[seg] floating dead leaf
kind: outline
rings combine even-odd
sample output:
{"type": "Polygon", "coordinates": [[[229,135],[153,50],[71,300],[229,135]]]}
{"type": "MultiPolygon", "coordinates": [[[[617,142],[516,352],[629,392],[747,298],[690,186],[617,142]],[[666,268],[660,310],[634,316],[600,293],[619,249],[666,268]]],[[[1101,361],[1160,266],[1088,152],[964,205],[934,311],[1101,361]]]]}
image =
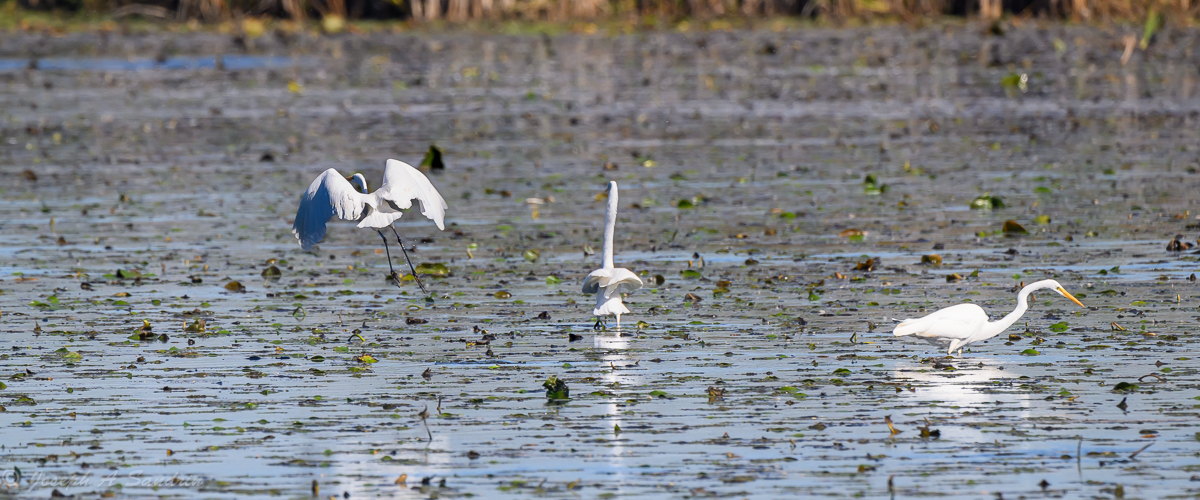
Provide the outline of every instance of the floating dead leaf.
{"type": "Polygon", "coordinates": [[[402,486],[406,485],[407,475],[408,474],[401,474],[394,482],[394,484],[402,486]]]}
{"type": "Polygon", "coordinates": [[[709,386],[706,391],[710,402],[722,401],[724,399],[725,389],[723,388],[713,386],[709,386]]]}
{"type": "Polygon", "coordinates": [[[527,261],[531,263],[537,261],[540,256],[540,251],[535,249],[529,249],[524,251],[523,258],[527,261]]]}
{"type": "Polygon", "coordinates": [[[855,271],[864,271],[869,272],[874,270],[877,264],[876,259],[872,258],[868,258],[866,261],[860,262],[856,264],[855,271]]]}
{"type": "Polygon", "coordinates": [[[276,280],[281,278],[282,274],[279,268],[274,265],[272,265],[266,269],[262,271],[261,276],[265,279],[276,280]]]}
{"type": "Polygon", "coordinates": [[[684,296],[685,303],[697,304],[703,300],[702,298],[693,293],[689,293],[684,296]]]}
{"type": "Polygon", "coordinates": [[[898,434],[898,433],[902,432],[894,427],[893,423],[890,416],[885,416],[885,422],[889,429],[892,435],[898,434]]]}
{"type": "Polygon", "coordinates": [[[940,438],[940,430],[931,429],[931,423],[926,419],[926,425],[922,427],[917,427],[920,431],[920,438],[940,438]]]}
{"type": "Polygon", "coordinates": [[[200,318],[195,320],[192,324],[185,327],[185,331],[195,333],[201,333],[205,332],[206,324],[206,319],[200,318]]]}
{"type": "Polygon", "coordinates": [[[931,254],[922,256],[921,260],[921,264],[925,265],[938,266],[942,266],[942,257],[937,254],[931,254]]]}
{"type": "Polygon", "coordinates": [[[247,290],[240,282],[236,281],[231,281],[224,286],[225,289],[234,292],[243,293],[247,290]]]}
{"type": "Polygon", "coordinates": [[[1006,235],[1010,235],[1029,234],[1029,232],[1020,224],[1013,220],[1007,220],[1003,225],[1002,230],[1006,235]]]}
{"type": "Polygon", "coordinates": [[[859,229],[847,229],[838,233],[838,236],[843,237],[865,237],[867,234],[867,232],[859,229]]]}
{"type": "Polygon", "coordinates": [[[961,280],[965,278],[961,275],[957,273],[953,273],[946,276],[946,281],[949,283],[956,282],[961,280]]]}
{"type": "Polygon", "coordinates": [[[494,293],[493,296],[497,299],[507,299],[512,297],[512,294],[510,292],[503,290],[494,293]]]}

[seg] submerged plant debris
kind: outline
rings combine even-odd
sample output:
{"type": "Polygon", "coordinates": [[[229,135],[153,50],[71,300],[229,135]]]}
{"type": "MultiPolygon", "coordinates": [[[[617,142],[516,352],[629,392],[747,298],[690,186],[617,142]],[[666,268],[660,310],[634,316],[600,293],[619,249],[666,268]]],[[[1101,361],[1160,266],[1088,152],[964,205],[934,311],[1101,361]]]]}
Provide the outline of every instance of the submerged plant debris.
{"type": "Polygon", "coordinates": [[[1123,67],[1110,30],[1027,22],[995,32],[982,25],[584,36],[350,34],[322,38],[263,36],[239,46],[225,34],[178,35],[155,64],[168,35],[8,35],[0,46],[0,106],[3,110],[0,269],[0,403],[5,470],[20,497],[130,498],[497,497],[502,492],[553,498],[684,497],[1114,497],[1195,496],[1200,382],[1196,359],[1197,255],[1163,244],[1200,235],[1191,193],[1200,178],[1196,30],[1164,28],[1123,67]],[[396,226],[430,294],[408,278],[390,282],[378,235],[336,222],[314,252],[302,252],[289,228],[301,192],[326,167],[378,178],[387,157],[417,163],[436,142],[448,167],[427,174],[450,204],[443,232],[411,209],[396,226]],[[998,318],[1015,308],[1017,284],[1056,278],[1088,305],[1084,310],[1044,292],[1013,328],[951,359],[938,347],[891,335],[895,321],[970,301],[998,318]],[[641,275],[646,287],[624,298],[631,313],[594,332],[594,297],[580,294],[581,279],[600,262],[605,183],[619,179],[623,196],[616,263],[641,275]],[[1028,75],[1027,92],[1009,92],[999,83],[1010,71],[1028,75]],[[543,381],[569,380],[570,399],[548,399],[543,381]],[[968,209],[984,191],[1008,208],[968,209]],[[1007,220],[1029,223],[1029,235],[1004,237],[1007,220]]]}

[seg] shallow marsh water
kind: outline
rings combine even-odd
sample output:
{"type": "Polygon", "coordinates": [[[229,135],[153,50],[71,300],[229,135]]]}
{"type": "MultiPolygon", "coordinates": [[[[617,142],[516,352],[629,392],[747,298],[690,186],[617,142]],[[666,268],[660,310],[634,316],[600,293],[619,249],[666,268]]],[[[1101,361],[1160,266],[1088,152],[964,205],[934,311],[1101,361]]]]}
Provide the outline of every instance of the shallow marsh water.
{"type": "Polygon", "coordinates": [[[1172,235],[1200,236],[1193,194],[1198,186],[1200,32],[1169,30],[1121,65],[1123,30],[1026,24],[995,35],[978,26],[599,36],[370,35],[322,38],[277,34],[240,44],[222,35],[5,36],[0,42],[1,173],[0,311],[4,480],[0,495],[45,499],[54,490],[79,497],[310,497],[316,479],[321,497],[744,497],[817,496],[1194,497],[1200,490],[1200,388],[1194,327],[1200,308],[1195,254],[1164,251],[1172,235]],[[431,141],[446,150],[447,169],[429,175],[451,205],[444,233],[414,212],[397,224],[418,263],[444,263],[450,274],[424,277],[433,294],[386,282],[387,265],[376,234],[336,223],[316,253],[302,253],[289,231],[299,193],[324,168],[363,172],[375,183],[388,156],[417,164],[431,141]],[[890,336],[893,321],[969,299],[1000,315],[1013,308],[1016,285],[1051,277],[1077,292],[1086,310],[1045,293],[1011,331],[950,360],[936,347],[890,336]],[[593,331],[592,299],[579,293],[583,275],[597,267],[604,203],[598,196],[611,178],[622,185],[616,262],[641,273],[648,287],[632,295],[622,328],[593,331]],[[571,400],[549,403],[540,384],[553,374],[568,381],[571,400]],[[1007,207],[970,211],[970,200],[989,192],[1007,207]],[[1011,218],[1032,234],[1010,237],[999,230],[1011,218]],[[941,255],[940,267],[920,264],[927,254],[941,255]]]}

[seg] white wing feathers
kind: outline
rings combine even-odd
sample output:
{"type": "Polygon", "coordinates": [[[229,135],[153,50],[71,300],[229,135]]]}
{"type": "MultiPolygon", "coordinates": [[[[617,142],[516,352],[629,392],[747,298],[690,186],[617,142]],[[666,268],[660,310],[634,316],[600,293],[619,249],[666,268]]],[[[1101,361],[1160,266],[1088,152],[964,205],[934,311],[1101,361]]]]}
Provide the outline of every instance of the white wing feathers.
{"type": "Polygon", "coordinates": [[[406,163],[392,159],[386,161],[383,184],[373,194],[378,201],[377,211],[373,211],[359,223],[359,227],[385,227],[402,216],[401,210],[410,208],[414,199],[420,202],[422,214],[434,222],[440,230],[444,230],[444,218],[447,207],[446,202],[423,173],[406,163]]]}
{"type": "Polygon", "coordinates": [[[934,338],[950,340],[955,339],[968,339],[978,331],[988,320],[987,314],[978,306],[974,304],[961,304],[939,310],[921,318],[907,319],[898,324],[892,332],[897,336],[914,335],[925,338],[934,338]]]}
{"type": "Polygon", "coordinates": [[[293,227],[292,232],[298,239],[303,249],[307,251],[314,245],[322,240],[326,233],[326,224],[335,215],[344,220],[358,220],[371,204],[375,203],[374,198],[358,192],[336,169],[330,168],[325,171],[314,180],[302,196],[293,227]]]}
{"type": "Polygon", "coordinates": [[[328,221],[335,215],[341,219],[358,221],[359,228],[381,228],[389,226],[403,215],[402,210],[411,208],[414,198],[421,203],[422,214],[436,223],[440,230],[444,230],[444,218],[447,204],[425,175],[408,164],[397,160],[388,159],[385,167],[383,183],[379,189],[369,194],[361,193],[334,168],[327,169],[312,182],[301,199],[292,230],[305,252],[324,238],[328,221]]]}
{"type": "Polygon", "coordinates": [[[621,268],[609,268],[607,269],[599,269],[589,274],[585,279],[582,291],[587,294],[598,293],[600,288],[604,288],[604,298],[611,298],[614,294],[625,293],[630,293],[642,287],[643,283],[637,275],[627,269],[621,268]]]}

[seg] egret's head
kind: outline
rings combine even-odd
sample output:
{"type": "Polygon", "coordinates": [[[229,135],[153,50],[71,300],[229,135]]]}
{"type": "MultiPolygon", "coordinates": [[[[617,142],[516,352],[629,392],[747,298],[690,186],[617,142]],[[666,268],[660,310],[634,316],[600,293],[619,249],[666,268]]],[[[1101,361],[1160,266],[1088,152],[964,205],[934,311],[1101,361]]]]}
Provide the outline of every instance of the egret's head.
{"type": "Polygon", "coordinates": [[[1049,280],[1051,284],[1050,288],[1055,292],[1070,300],[1075,303],[1081,307],[1086,307],[1075,297],[1071,294],[1060,284],[1054,280],[1049,280]]]}
{"type": "Polygon", "coordinates": [[[357,187],[361,192],[365,194],[369,192],[369,187],[367,182],[364,176],[360,173],[356,173],[351,176],[344,177],[346,180],[357,187]]]}

